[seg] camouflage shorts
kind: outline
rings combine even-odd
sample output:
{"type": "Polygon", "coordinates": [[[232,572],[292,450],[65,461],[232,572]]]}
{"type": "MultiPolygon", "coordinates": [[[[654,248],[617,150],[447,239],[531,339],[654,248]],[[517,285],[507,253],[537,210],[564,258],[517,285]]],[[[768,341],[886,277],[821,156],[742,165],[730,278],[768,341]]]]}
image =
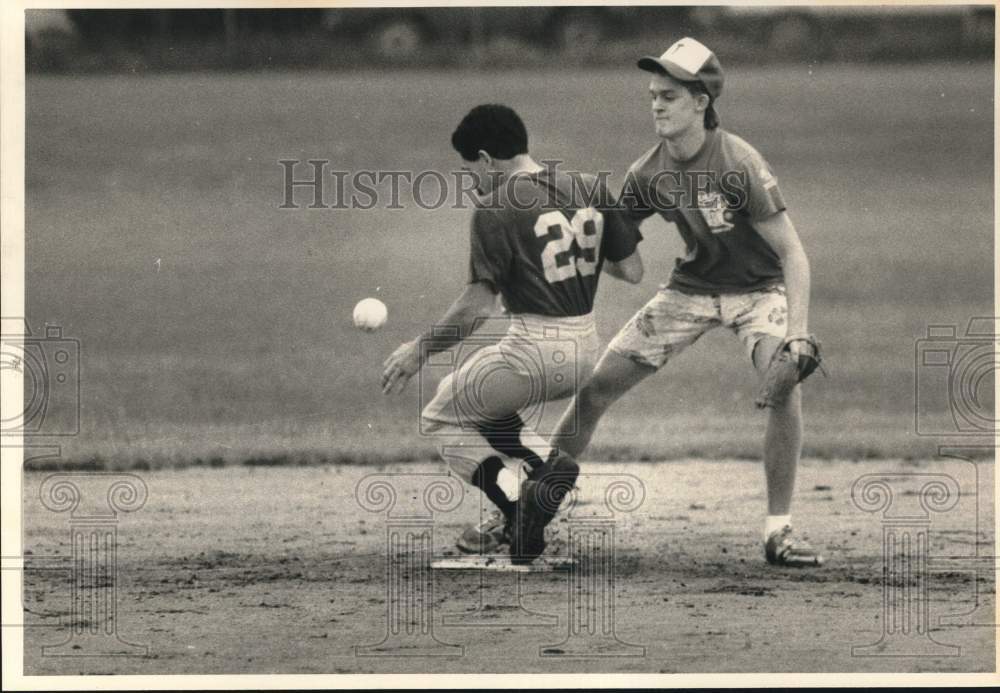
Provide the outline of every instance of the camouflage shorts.
{"type": "Polygon", "coordinates": [[[609,345],[608,349],[638,363],[659,368],[711,329],[722,325],[731,328],[740,339],[748,356],[752,359],[754,348],[762,337],[773,336],[782,339],[786,336],[787,304],[784,286],[776,286],[744,294],[694,295],[663,288],[623,327],[609,345]]]}

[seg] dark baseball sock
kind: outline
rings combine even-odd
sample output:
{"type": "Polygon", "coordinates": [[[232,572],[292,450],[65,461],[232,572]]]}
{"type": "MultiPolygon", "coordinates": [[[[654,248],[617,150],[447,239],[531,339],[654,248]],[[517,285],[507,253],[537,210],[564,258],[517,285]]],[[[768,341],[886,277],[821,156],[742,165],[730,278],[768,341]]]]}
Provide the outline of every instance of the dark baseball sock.
{"type": "Polygon", "coordinates": [[[472,485],[482,490],[489,500],[497,506],[506,517],[512,517],[516,507],[515,503],[508,498],[497,484],[497,477],[504,468],[504,464],[500,457],[492,456],[483,460],[473,473],[471,481],[472,485]]]}
{"type": "Polygon", "coordinates": [[[505,419],[479,424],[480,433],[495,450],[510,457],[523,460],[532,470],[536,470],[542,466],[544,460],[529,448],[522,444],[520,434],[525,425],[520,416],[516,413],[505,419]]]}

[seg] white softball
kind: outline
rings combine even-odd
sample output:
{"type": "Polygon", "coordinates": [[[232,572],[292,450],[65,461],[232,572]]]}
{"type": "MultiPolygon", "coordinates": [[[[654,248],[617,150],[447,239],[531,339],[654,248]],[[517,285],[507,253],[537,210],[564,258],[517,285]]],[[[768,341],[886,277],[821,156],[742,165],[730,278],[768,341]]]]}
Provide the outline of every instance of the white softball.
{"type": "Polygon", "coordinates": [[[362,330],[371,332],[379,329],[386,323],[388,313],[386,305],[378,299],[374,298],[365,298],[357,303],[353,311],[353,321],[356,327],[362,330]]]}

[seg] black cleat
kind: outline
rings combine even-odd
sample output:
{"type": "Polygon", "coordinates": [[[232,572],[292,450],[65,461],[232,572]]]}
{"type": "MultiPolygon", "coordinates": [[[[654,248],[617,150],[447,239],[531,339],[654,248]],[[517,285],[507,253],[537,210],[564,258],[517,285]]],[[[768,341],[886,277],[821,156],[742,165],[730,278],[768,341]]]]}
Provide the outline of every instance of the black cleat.
{"type": "Polygon", "coordinates": [[[545,528],[551,522],[564,498],[573,488],[579,473],[579,466],[569,455],[558,455],[551,462],[547,462],[535,475],[522,483],[520,497],[517,506],[510,538],[511,544],[510,549],[512,564],[528,564],[545,551],[545,528]]]}

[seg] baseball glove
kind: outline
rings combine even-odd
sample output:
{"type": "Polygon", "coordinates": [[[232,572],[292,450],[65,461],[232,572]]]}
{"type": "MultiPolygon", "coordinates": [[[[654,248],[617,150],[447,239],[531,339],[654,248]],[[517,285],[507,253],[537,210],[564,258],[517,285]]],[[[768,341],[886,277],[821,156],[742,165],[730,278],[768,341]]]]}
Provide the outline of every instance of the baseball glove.
{"type": "Polygon", "coordinates": [[[755,402],[758,408],[774,407],[783,404],[795,386],[819,368],[826,376],[821,364],[820,344],[813,335],[800,335],[786,338],[774,354],[762,378],[755,402]],[[788,346],[795,342],[804,342],[797,360],[792,357],[788,346]]]}

